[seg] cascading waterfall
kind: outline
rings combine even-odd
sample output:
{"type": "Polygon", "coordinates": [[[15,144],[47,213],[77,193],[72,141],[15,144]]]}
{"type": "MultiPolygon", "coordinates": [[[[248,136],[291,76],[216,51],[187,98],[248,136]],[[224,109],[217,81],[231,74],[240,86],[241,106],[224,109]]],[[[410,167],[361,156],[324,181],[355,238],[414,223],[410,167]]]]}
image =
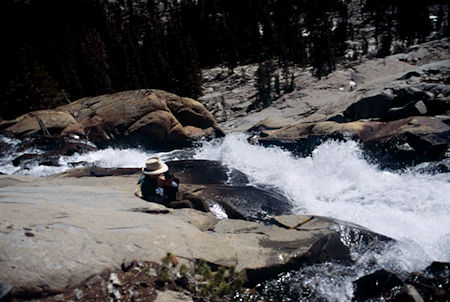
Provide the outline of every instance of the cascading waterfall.
{"type": "MultiPolygon", "coordinates": [[[[317,147],[309,157],[299,158],[287,151],[276,148],[269,148],[249,144],[243,134],[228,135],[222,142],[205,143],[197,152],[194,157],[221,161],[229,167],[238,169],[249,176],[254,185],[272,186],[280,191],[292,201],[295,213],[303,213],[326,216],[348,221],[361,225],[371,230],[411,245],[415,248],[422,247],[423,251],[417,250],[417,257],[449,262],[450,258],[450,222],[448,218],[450,213],[450,173],[432,174],[416,173],[412,171],[393,172],[380,170],[366,161],[356,142],[342,142],[328,141],[317,147]]],[[[415,265],[425,265],[412,259],[411,268],[416,269],[415,265]]]]}

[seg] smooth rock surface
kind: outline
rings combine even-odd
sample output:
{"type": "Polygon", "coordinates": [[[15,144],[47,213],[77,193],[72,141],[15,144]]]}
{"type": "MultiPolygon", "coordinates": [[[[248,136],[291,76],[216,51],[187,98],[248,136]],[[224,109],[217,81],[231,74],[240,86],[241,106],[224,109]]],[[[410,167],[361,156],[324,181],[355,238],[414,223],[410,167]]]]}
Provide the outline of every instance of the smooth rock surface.
{"type": "MultiPolygon", "coordinates": [[[[269,277],[267,268],[276,267],[275,272],[287,265],[299,265],[306,262],[342,260],[341,255],[333,254],[334,249],[328,249],[329,238],[339,238],[338,223],[332,220],[318,217],[300,228],[290,230],[273,224],[267,225],[241,220],[226,219],[220,220],[212,215],[189,209],[166,209],[160,205],[143,201],[133,195],[138,175],[134,175],[78,178],[57,176],[44,178],[0,175],[0,242],[0,282],[13,285],[11,293],[15,295],[27,294],[38,295],[62,292],[67,286],[74,286],[83,280],[108,268],[120,268],[124,259],[133,259],[160,262],[167,252],[173,253],[180,259],[194,260],[202,258],[209,262],[228,266],[233,265],[249,277],[260,277],[257,272],[262,272],[269,277]],[[140,208],[148,212],[135,211],[140,208]]],[[[293,216],[292,221],[303,221],[310,216],[293,216]]]]}
{"type": "Polygon", "coordinates": [[[325,121],[338,115],[342,115],[347,108],[365,98],[388,93],[393,89],[400,91],[411,86],[420,90],[433,93],[436,99],[449,94],[447,81],[450,55],[449,50],[450,46],[449,39],[445,39],[432,41],[419,45],[412,46],[404,53],[388,56],[384,58],[368,58],[337,67],[335,71],[320,80],[314,78],[308,68],[293,70],[295,77],[295,91],[282,96],[265,109],[248,112],[246,110],[257,93],[254,74],[257,69],[257,64],[236,67],[233,73],[227,73],[225,69],[215,68],[203,72],[204,82],[203,87],[205,95],[198,99],[214,116],[225,132],[233,132],[246,131],[259,124],[266,119],[271,119],[271,123],[285,126],[313,122],[325,121]],[[418,59],[413,61],[407,59],[412,56],[418,59]]]}

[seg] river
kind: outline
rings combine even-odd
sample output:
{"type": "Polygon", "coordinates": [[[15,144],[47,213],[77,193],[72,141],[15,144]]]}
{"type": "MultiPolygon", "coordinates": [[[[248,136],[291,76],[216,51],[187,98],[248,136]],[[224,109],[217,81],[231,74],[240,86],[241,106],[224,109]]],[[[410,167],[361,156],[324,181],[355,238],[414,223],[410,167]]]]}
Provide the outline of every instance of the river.
{"type": "MultiPolygon", "coordinates": [[[[32,165],[25,169],[13,166],[11,160],[21,154],[16,150],[21,141],[0,137],[0,142],[10,145],[9,151],[0,157],[0,172],[7,174],[24,174],[45,176],[62,172],[74,166],[93,165],[104,167],[141,167],[148,157],[158,155],[164,160],[189,159],[202,159],[217,160],[231,168],[238,169],[246,174],[253,185],[270,188],[283,194],[292,202],[295,213],[327,216],[351,222],[365,227],[373,231],[395,239],[396,243],[380,250],[362,253],[355,252],[353,255],[358,265],[351,269],[329,264],[306,268],[301,272],[303,286],[314,284],[318,295],[328,300],[351,300],[351,281],[367,272],[367,263],[377,262],[376,266],[399,272],[421,271],[433,261],[450,262],[450,173],[427,172],[426,163],[420,166],[399,170],[382,170],[377,165],[367,161],[357,143],[353,141],[342,142],[328,141],[317,147],[310,156],[300,157],[286,150],[276,147],[265,147],[248,143],[246,134],[229,134],[223,139],[202,143],[194,148],[161,153],[154,151],[135,149],[119,149],[111,148],[79,155],[60,158],[60,167],[53,167],[32,165]]],[[[286,274],[276,281],[281,286],[286,278],[286,274]]],[[[298,277],[289,276],[289,282],[298,277]]],[[[30,151],[40,153],[39,149],[30,151]]]]}

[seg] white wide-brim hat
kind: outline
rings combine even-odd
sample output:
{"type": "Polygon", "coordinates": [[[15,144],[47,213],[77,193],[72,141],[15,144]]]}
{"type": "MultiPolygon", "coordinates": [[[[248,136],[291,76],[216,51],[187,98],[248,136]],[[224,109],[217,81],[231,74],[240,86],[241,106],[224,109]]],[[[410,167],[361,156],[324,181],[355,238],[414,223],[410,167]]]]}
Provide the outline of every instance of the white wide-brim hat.
{"type": "Polygon", "coordinates": [[[158,157],[153,157],[146,160],[145,167],[142,168],[143,173],[147,175],[156,175],[161,174],[167,171],[168,171],[168,166],[162,162],[160,160],[158,157]]]}

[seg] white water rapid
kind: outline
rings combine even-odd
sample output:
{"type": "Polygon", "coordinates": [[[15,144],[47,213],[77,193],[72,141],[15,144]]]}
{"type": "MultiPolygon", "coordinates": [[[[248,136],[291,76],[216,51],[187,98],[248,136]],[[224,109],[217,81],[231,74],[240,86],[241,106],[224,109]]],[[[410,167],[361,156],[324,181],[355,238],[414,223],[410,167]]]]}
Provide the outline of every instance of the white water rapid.
{"type": "Polygon", "coordinates": [[[326,216],[356,223],[376,232],[400,240],[400,250],[396,251],[398,259],[404,258],[407,262],[399,264],[406,269],[422,269],[432,260],[450,262],[450,173],[437,174],[433,175],[417,173],[412,171],[402,172],[382,171],[362,158],[361,151],[355,142],[337,142],[329,141],[316,148],[311,157],[299,158],[279,148],[268,148],[249,144],[243,134],[234,134],[226,137],[223,142],[206,143],[195,153],[195,158],[218,160],[230,167],[238,169],[248,175],[253,184],[273,186],[290,198],[294,205],[296,213],[303,213],[326,216]],[[404,253],[401,257],[398,252],[404,253]]]}

